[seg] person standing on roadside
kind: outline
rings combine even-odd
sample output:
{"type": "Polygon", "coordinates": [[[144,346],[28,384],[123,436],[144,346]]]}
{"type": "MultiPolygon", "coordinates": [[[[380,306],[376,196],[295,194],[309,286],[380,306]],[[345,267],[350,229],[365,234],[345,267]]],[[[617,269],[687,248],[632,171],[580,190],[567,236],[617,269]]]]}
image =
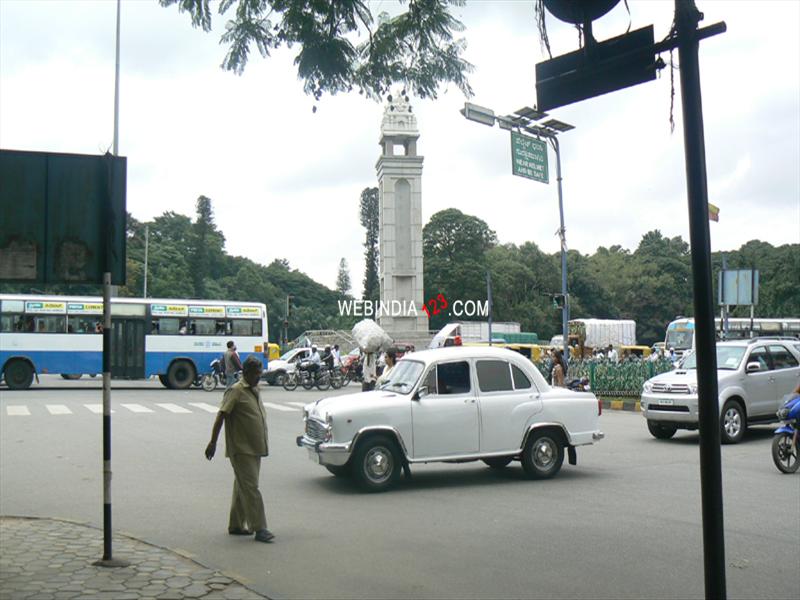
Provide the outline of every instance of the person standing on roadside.
{"type": "Polygon", "coordinates": [[[369,353],[364,353],[363,364],[362,392],[374,390],[377,377],[377,358],[375,353],[367,352],[369,353]]]}
{"type": "Polygon", "coordinates": [[[268,433],[265,409],[260,399],[258,387],[263,367],[259,359],[254,356],[248,356],[244,363],[242,379],[225,391],[222,403],[213,425],[211,439],[205,450],[205,456],[210,461],[214,456],[220,431],[224,423],[226,452],[234,472],[234,484],[229,519],[228,532],[232,535],[252,535],[255,531],[255,541],[270,542],[276,537],[268,528],[262,496],[259,490],[259,476],[262,456],[268,456],[268,433]]]}
{"type": "Polygon", "coordinates": [[[234,341],[227,341],[227,349],[224,355],[224,365],[226,380],[226,390],[231,388],[235,381],[235,374],[243,369],[242,363],[239,356],[234,341]]]}

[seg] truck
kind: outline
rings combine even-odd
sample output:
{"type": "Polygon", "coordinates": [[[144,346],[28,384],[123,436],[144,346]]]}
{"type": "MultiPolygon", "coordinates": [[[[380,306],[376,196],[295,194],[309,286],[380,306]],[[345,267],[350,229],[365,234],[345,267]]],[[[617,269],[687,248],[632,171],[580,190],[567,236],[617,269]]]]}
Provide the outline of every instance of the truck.
{"type": "Polygon", "coordinates": [[[636,325],[634,320],[588,319],[574,319],[569,321],[569,346],[577,346],[579,356],[591,356],[594,350],[605,349],[610,345],[618,349],[622,346],[636,346],[636,325]]]}

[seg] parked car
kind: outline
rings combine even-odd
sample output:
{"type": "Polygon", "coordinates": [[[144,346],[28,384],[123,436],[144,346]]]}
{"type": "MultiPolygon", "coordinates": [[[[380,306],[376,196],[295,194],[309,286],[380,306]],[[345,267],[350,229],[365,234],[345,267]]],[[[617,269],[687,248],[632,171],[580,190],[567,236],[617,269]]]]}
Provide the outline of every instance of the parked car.
{"type": "Polygon", "coordinates": [[[506,349],[487,347],[452,347],[411,353],[398,362],[389,379],[376,391],[322,399],[304,407],[305,434],[297,438],[297,444],[307,449],[310,458],[337,476],[352,476],[366,491],[381,491],[390,487],[413,463],[482,461],[492,468],[502,468],[518,459],[530,478],[549,478],[559,472],[566,452],[570,464],[576,464],[576,448],[602,439],[604,435],[599,428],[601,405],[594,395],[550,387],[533,364],[520,354],[506,349]]]}
{"type": "Polygon", "coordinates": [[[269,361],[265,372],[262,377],[270,385],[282,385],[285,375],[289,372],[293,371],[298,363],[309,356],[311,351],[310,348],[303,347],[290,350],[285,353],[278,359],[269,361]]]}
{"type": "MultiPolygon", "coordinates": [[[[800,342],[793,338],[763,338],[718,342],[716,346],[717,375],[719,398],[721,437],[722,443],[738,443],[749,425],[777,421],[776,411],[780,408],[783,396],[795,388],[800,380],[800,342]]],[[[696,353],[685,355],[676,370],[657,375],[644,383],[641,399],[642,414],[652,435],[659,439],[669,439],[680,429],[696,430],[698,426],[698,407],[696,353]]]]}

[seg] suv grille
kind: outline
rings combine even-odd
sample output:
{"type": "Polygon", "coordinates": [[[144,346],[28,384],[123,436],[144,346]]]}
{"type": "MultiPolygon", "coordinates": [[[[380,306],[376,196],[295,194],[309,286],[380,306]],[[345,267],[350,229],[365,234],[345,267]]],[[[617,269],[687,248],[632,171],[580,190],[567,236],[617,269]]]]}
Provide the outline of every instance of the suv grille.
{"type": "Polygon", "coordinates": [[[653,392],[665,393],[688,394],[690,393],[688,385],[679,383],[675,384],[663,383],[659,382],[653,384],[653,392]]]}
{"type": "Polygon", "coordinates": [[[327,436],[327,430],[324,424],[314,419],[308,418],[306,421],[306,428],[305,433],[308,438],[320,442],[325,440],[327,436]]]}

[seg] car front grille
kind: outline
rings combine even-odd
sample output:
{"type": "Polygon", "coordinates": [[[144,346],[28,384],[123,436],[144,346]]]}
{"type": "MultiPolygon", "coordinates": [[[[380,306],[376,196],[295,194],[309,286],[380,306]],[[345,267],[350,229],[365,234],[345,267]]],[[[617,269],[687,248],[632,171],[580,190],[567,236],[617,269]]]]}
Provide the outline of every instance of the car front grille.
{"type": "Polygon", "coordinates": [[[309,417],[306,421],[306,425],[305,432],[307,437],[312,440],[321,442],[326,440],[327,436],[327,429],[325,424],[309,417]]]}
{"type": "Polygon", "coordinates": [[[659,382],[653,384],[652,392],[663,393],[688,394],[690,393],[689,386],[686,384],[676,383],[678,384],[663,383],[659,382]]]}
{"type": "Polygon", "coordinates": [[[671,412],[690,413],[688,406],[670,405],[662,405],[654,403],[649,403],[647,408],[652,411],[671,412]]]}

